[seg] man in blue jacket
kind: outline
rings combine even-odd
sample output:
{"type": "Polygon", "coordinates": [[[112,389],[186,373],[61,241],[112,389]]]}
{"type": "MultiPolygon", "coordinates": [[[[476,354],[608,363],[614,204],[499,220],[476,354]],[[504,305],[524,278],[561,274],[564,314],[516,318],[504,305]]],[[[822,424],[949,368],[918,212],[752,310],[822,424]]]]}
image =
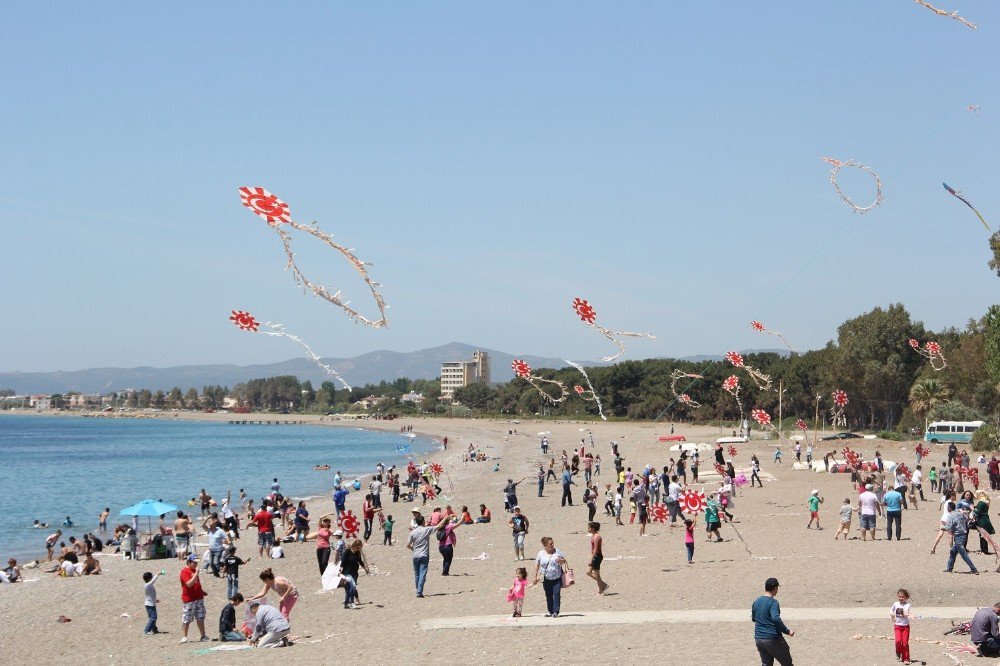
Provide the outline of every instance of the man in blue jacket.
{"type": "Polygon", "coordinates": [[[790,649],[783,635],[794,636],[794,632],[787,628],[780,617],[780,606],[775,597],[779,588],[779,581],[773,577],[766,580],[765,585],[765,594],[757,598],[752,605],[752,619],[755,624],[754,633],[755,643],[761,658],[762,666],[773,666],[776,659],[781,666],[793,666],[790,649]]]}

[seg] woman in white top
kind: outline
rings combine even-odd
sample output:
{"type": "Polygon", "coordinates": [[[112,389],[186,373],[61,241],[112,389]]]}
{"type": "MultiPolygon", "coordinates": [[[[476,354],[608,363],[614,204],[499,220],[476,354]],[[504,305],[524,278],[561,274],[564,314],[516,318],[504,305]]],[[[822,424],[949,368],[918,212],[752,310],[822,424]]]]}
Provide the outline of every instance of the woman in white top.
{"type": "Polygon", "coordinates": [[[545,593],[547,608],[546,617],[558,617],[560,610],[560,600],[563,570],[566,560],[562,552],[555,548],[553,538],[546,536],[541,539],[543,549],[539,551],[536,557],[536,569],[533,584],[537,585],[541,574],[543,581],[543,588],[545,593]]]}

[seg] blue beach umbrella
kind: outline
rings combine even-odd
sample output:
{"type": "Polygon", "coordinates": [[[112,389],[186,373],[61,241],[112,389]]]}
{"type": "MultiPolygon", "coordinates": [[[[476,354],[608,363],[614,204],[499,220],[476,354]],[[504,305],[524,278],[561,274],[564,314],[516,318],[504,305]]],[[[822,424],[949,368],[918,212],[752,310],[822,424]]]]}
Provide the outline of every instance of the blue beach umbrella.
{"type": "Polygon", "coordinates": [[[151,525],[151,518],[156,517],[168,513],[177,511],[178,506],[150,499],[145,500],[121,510],[118,515],[129,516],[146,516],[150,533],[152,532],[151,525]]]}

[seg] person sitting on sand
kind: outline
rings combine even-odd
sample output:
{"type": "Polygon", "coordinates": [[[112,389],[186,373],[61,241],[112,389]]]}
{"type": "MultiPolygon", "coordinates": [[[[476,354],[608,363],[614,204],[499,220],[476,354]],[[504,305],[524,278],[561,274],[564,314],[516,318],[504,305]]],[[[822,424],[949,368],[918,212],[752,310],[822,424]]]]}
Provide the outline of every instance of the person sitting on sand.
{"type": "Polygon", "coordinates": [[[476,523],[491,523],[491,513],[485,504],[480,504],[480,510],[481,514],[479,518],[476,519],[476,523]]]}
{"type": "Polygon", "coordinates": [[[20,567],[19,567],[15,558],[9,558],[7,567],[3,569],[3,573],[7,582],[13,583],[22,581],[22,572],[20,567]]]}
{"type": "Polygon", "coordinates": [[[102,572],[100,562],[91,553],[87,553],[83,562],[82,575],[98,575],[102,572]]]}

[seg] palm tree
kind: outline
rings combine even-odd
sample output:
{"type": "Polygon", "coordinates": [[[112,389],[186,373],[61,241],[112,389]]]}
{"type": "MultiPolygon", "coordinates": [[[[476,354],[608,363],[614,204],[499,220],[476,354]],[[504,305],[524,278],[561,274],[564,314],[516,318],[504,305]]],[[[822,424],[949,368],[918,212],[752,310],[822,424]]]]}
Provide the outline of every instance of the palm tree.
{"type": "Polygon", "coordinates": [[[925,419],[925,428],[927,414],[936,406],[948,401],[950,394],[949,390],[938,379],[928,378],[919,381],[912,386],[909,395],[910,405],[914,412],[925,419]]]}

